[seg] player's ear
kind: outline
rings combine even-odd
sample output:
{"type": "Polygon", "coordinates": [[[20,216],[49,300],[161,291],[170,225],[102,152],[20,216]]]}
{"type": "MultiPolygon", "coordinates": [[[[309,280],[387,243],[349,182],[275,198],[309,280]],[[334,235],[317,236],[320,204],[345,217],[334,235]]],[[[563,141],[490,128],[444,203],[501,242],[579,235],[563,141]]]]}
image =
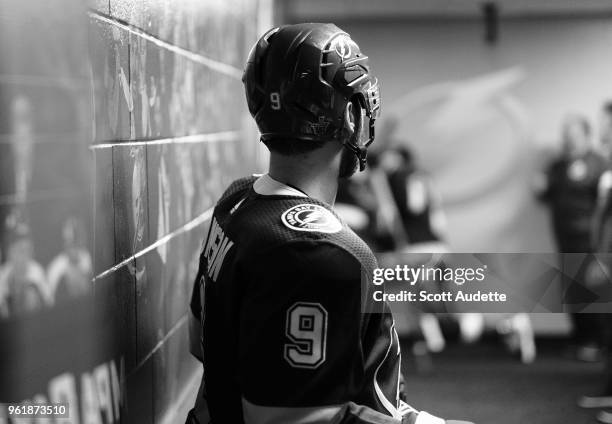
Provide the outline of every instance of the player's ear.
{"type": "Polygon", "coordinates": [[[363,124],[365,111],[357,98],[353,97],[346,105],[345,114],[345,129],[348,134],[348,138],[353,138],[355,132],[361,133],[362,128],[363,124]]]}
{"type": "Polygon", "coordinates": [[[355,102],[349,101],[346,106],[345,115],[345,127],[351,135],[355,130],[356,117],[355,113],[357,112],[354,103],[355,102]]]}

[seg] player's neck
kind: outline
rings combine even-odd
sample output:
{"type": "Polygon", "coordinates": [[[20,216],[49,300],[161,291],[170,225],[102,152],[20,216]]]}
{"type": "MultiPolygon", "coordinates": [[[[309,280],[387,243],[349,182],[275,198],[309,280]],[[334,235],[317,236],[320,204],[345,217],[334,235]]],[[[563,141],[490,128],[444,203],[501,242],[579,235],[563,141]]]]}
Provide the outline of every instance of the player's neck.
{"type": "Polygon", "coordinates": [[[273,179],[296,188],[304,192],[310,197],[327,203],[331,205],[334,204],[338,186],[338,170],[336,166],[331,166],[327,163],[317,161],[316,158],[292,157],[277,155],[273,153],[270,158],[269,174],[273,179]]]}

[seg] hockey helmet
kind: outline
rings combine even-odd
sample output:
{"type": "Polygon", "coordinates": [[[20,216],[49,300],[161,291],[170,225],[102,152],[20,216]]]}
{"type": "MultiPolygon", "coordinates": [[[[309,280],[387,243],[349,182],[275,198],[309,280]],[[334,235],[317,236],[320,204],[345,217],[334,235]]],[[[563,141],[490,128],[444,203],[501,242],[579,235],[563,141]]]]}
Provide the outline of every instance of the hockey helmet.
{"type": "Polygon", "coordinates": [[[251,50],[243,76],[248,107],[258,126],[262,141],[277,139],[297,139],[305,141],[322,140],[339,140],[359,158],[360,168],[365,169],[367,148],[374,141],[374,124],[380,113],[380,95],[377,80],[371,73],[368,59],[346,32],[332,24],[305,23],[274,28],[265,33],[251,50]],[[358,102],[365,112],[366,123],[358,123],[368,129],[367,137],[362,140],[341,140],[347,105],[351,102],[358,102]]]}

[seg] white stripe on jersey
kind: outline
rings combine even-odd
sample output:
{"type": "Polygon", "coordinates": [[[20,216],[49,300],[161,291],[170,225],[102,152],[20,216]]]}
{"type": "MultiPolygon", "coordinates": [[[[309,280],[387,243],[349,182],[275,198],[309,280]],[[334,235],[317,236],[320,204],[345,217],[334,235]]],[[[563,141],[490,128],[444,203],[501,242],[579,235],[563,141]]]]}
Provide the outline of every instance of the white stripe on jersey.
{"type": "MultiPolygon", "coordinates": [[[[402,419],[402,414],[398,410],[386,397],[382,391],[377,381],[378,372],[385,361],[389,355],[396,335],[395,330],[395,323],[393,323],[390,328],[390,335],[389,333],[390,340],[388,348],[386,353],[384,357],[376,369],[374,376],[374,386],[377,396],[382,404],[393,417],[397,419],[402,419]]],[[[399,389],[399,375],[397,388],[399,389]]],[[[397,340],[398,344],[399,346],[399,340],[397,340]]]]}

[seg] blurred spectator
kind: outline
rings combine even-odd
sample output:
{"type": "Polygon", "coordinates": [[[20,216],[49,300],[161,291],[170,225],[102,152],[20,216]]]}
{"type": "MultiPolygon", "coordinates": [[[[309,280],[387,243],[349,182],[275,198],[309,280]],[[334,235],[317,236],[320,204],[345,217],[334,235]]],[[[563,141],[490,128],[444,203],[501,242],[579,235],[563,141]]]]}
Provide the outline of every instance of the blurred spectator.
{"type": "MultiPolygon", "coordinates": [[[[612,102],[608,102],[603,108],[601,133],[602,147],[607,160],[607,168],[599,180],[597,206],[593,222],[592,240],[595,253],[612,253],[612,102]]],[[[579,399],[579,405],[585,408],[612,408],[612,314],[582,314],[592,319],[599,319],[599,327],[602,332],[603,349],[606,354],[606,372],[603,390],[597,394],[584,396],[579,399]]],[[[609,259],[604,257],[606,259],[592,261],[586,272],[586,281],[588,288],[603,300],[612,300],[611,272],[612,268],[612,263],[609,259]]],[[[612,412],[602,411],[598,416],[598,420],[603,423],[612,423],[612,412]]]]}
{"type": "MultiPolygon", "coordinates": [[[[436,194],[429,177],[425,172],[419,169],[410,149],[403,146],[385,151],[379,156],[377,169],[381,170],[386,177],[388,186],[407,237],[406,244],[402,249],[413,252],[428,253],[444,253],[448,250],[441,236],[444,232],[445,220],[436,194]]],[[[382,186],[385,182],[378,182],[377,186],[382,186]]]]}
{"type": "Polygon", "coordinates": [[[13,214],[9,219],[7,231],[8,235],[7,262],[0,266],[0,316],[4,317],[20,315],[40,309],[50,303],[49,292],[43,268],[33,259],[33,247],[29,229],[26,224],[18,222],[13,214]]]}
{"type": "MultiPolygon", "coordinates": [[[[605,168],[605,159],[595,150],[591,140],[591,128],[586,118],[580,115],[568,115],[562,124],[561,143],[562,149],[558,157],[553,160],[546,171],[538,196],[549,205],[552,217],[553,227],[559,252],[566,253],[592,253],[591,234],[591,227],[597,199],[598,182],[605,168]]],[[[600,327],[600,317],[595,314],[572,314],[574,329],[574,342],[576,346],[576,355],[580,360],[591,361],[598,360],[601,354],[600,327]]],[[[578,275],[577,280],[584,281],[584,275],[578,275]]],[[[573,293],[567,293],[570,298],[576,297],[573,293]]]]}
{"type": "MultiPolygon", "coordinates": [[[[20,93],[10,99],[6,114],[8,131],[7,139],[9,143],[0,143],[0,197],[4,198],[0,203],[0,225],[4,225],[15,213],[26,201],[31,182],[33,167],[34,131],[32,104],[28,98],[20,93]]],[[[1,247],[8,251],[6,244],[1,247]]],[[[0,241],[6,242],[6,239],[0,241]]]]}
{"type": "Polygon", "coordinates": [[[549,204],[552,216],[554,230],[559,250],[566,253],[583,253],[591,251],[590,233],[591,223],[597,197],[597,184],[605,166],[605,159],[595,151],[590,141],[591,129],[587,119],[578,115],[572,115],[567,117],[563,124],[562,131],[562,149],[559,156],[552,161],[545,173],[545,182],[539,194],[540,198],[549,204]]]}
{"type": "MultiPolygon", "coordinates": [[[[442,237],[445,226],[445,220],[439,200],[428,175],[418,167],[411,150],[405,146],[399,146],[382,152],[379,156],[377,165],[373,174],[375,188],[380,192],[388,191],[392,199],[389,203],[395,205],[399,220],[407,238],[398,246],[404,263],[409,256],[415,260],[415,265],[440,261],[438,254],[447,253],[448,249],[442,237]]],[[[446,344],[438,318],[434,313],[420,313],[418,317],[418,325],[424,339],[426,349],[431,352],[439,352],[443,350],[446,344]]],[[[413,351],[416,357],[425,350],[418,341],[413,347],[413,351]]]]}
{"type": "Polygon", "coordinates": [[[49,265],[47,274],[50,288],[55,304],[70,298],[87,294],[91,291],[92,263],[90,254],[84,247],[84,229],[82,223],[77,219],[71,216],[65,223],[62,230],[62,234],[64,249],[62,253],[55,257],[49,265]]]}
{"type": "Polygon", "coordinates": [[[334,209],[344,219],[348,226],[360,236],[370,247],[375,253],[391,251],[395,249],[396,241],[389,223],[382,214],[379,199],[373,188],[370,175],[371,171],[370,166],[363,171],[357,173],[349,179],[340,180],[338,192],[334,209]]]}
{"type": "Polygon", "coordinates": [[[16,199],[19,203],[25,201],[32,175],[32,169],[34,141],[33,136],[34,131],[33,126],[33,117],[32,106],[29,100],[24,96],[19,95],[13,101],[11,105],[12,121],[13,125],[12,132],[12,141],[15,172],[15,187],[16,199]]]}
{"type": "MultiPolygon", "coordinates": [[[[380,265],[392,267],[400,263],[412,266],[418,266],[438,259],[431,257],[448,251],[440,235],[443,231],[444,219],[427,174],[419,169],[410,150],[404,146],[398,146],[370,155],[368,169],[341,183],[335,207],[336,211],[344,218],[348,225],[362,237],[378,255],[380,265]]],[[[406,332],[411,326],[410,321],[415,314],[419,332],[425,340],[416,342],[413,348],[419,368],[425,371],[426,366],[419,366],[419,362],[425,364],[429,361],[418,359],[430,352],[438,352],[444,349],[445,341],[437,317],[432,313],[416,313],[416,311],[405,311],[395,316],[399,333],[406,332]]]]}
{"type": "Polygon", "coordinates": [[[407,147],[395,147],[369,157],[369,166],[364,172],[358,173],[350,179],[341,181],[341,186],[337,196],[335,208],[353,229],[372,246],[374,251],[383,252],[401,252],[438,253],[447,252],[447,248],[441,237],[444,226],[444,218],[430,181],[427,175],[417,167],[411,152],[407,147]]]}

